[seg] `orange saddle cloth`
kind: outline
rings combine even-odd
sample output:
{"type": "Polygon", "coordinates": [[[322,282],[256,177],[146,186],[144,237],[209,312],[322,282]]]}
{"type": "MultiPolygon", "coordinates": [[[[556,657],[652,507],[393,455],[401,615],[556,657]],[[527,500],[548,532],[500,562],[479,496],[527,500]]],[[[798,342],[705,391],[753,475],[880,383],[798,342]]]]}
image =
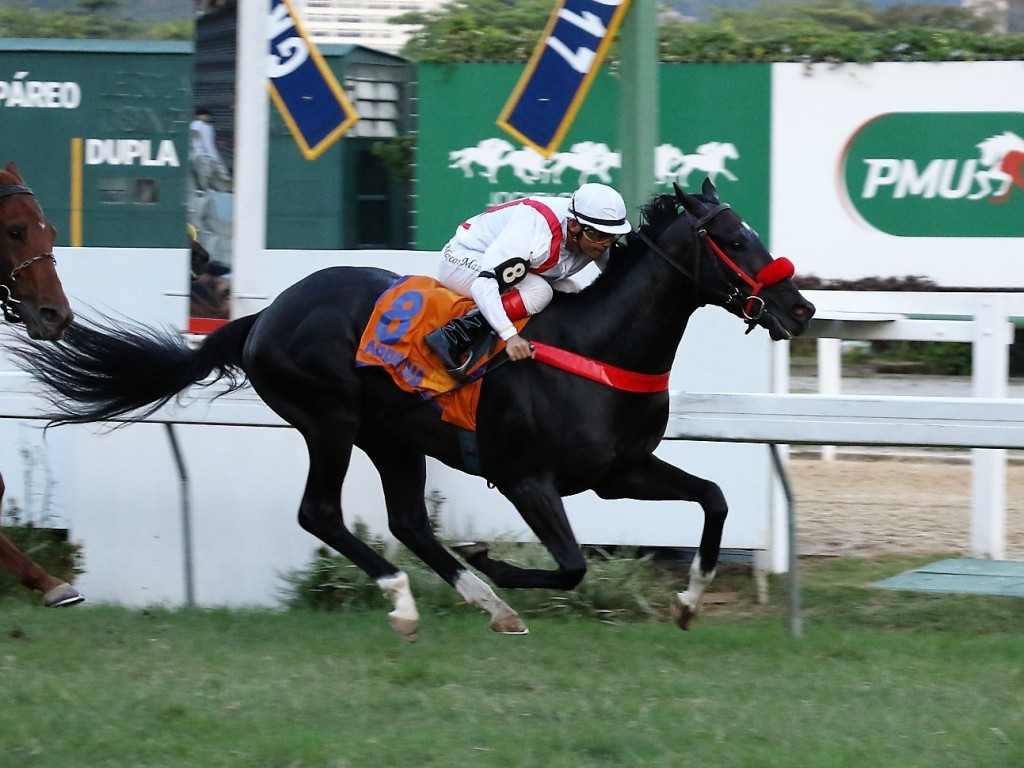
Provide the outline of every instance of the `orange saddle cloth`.
{"type": "MultiPolygon", "coordinates": [[[[429,398],[440,411],[442,420],[475,432],[477,406],[481,384],[480,377],[490,359],[504,349],[504,342],[497,340],[492,352],[467,372],[468,382],[460,386],[441,366],[436,357],[424,343],[425,335],[443,325],[454,317],[464,315],[476,306],[473,301],[444,287],[434,278],[422,276],[406,276],[399,280],[379,298],[361,339],[355,365],[364,366],[380,366],[389,372],[396,385],[402,389],[429,398]]],[[[520,329],[526,320],[515,323],[520,329]]]]}

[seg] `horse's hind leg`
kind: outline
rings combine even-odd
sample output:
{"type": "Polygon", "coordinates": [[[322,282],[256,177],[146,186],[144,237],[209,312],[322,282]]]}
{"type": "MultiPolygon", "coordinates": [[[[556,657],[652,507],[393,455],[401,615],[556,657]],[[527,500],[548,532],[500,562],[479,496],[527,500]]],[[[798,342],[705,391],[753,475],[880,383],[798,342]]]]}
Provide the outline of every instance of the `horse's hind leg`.
{"type": "Polygon", "coordinates": [[[672,612],[677,624],[683,629],[688,629],[689,624],[697,613],[705,590],[714,578],[728,506],[721,490],[714,482],[697,477],[659,459],[653,455],[649,455],[637,464],[608,478],[593,490],[603,498],[629,498],[643,500],[673,500],[694,501],[700,504],[705,516],[705,522],[697,554],[691,564],[689,585],[686,591],[677,594],[672,604],[672,612]]]}
{"type": "Polygon", "coordinates": [[[382,591],[392,602],[393,609],[389,615],[392,627],[403,637],[411,642],[418,638],[419,615],[410,589],[407,575],[353,534],[345,525],[341,505],[342,484],[350,463],[352,447],[351,438],[345,439],[351,430],[329,430],[322,424],[315,430],[305,434],[310,460],[310,469],[298,516],[300,526],[347,558],[377,582],[382,591]]]}
{"type": "Polygon", "coordinates": [[[491,559],[486,546],[477,544],[464,545],[456,548],[469,563],[486,575],[500,588],[542,588],[562,590],[573,590],[585,576],[586,560],[576,540],[560,497],[555,489],[545,481],[529,478],[510,488],[500,488],[501,492],[513,503],[525,521],[556,562],[557,568],[553,570],[525,568],[502,561],[491,559]]]}
{"type": "Polygon", "coordinates": [[[360,442],[360,446],[372,460],[381,477],[389,519],[389,527],[396,538],[455,589],[467,602],[488,612],[491,617],[490,627],[497,632],[507,634],[525,634],[529,631],[516,612],[497,596],[488,585],[462,566],[438,541],[431,527],[424,500],[425,480],[425,461],[422,453],[390,441],[371,440],[360,442]]]}
{"type": "MultiPolygon", "coordinates": [[[[0,567],[14,574],[25,587],[43,592],[43,602],[46,607],[60,607],[74,605],[83,601],[84,597],[69,584],[49,574],[41,567],[24,554],[0,532],[0,567]]],[[[2,476],[0,476],[0,502],[3,497],[5,488],[2,476]]]]}

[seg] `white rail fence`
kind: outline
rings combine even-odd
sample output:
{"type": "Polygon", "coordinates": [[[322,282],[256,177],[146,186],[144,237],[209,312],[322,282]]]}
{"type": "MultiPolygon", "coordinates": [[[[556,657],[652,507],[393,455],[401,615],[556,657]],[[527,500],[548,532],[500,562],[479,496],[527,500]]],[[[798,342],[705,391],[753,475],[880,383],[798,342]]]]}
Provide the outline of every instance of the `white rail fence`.
{"type": "MultiPolygon", "coordinates": [[[[802,633],[796,535],[796,505],[778,445],[833,445],[951,447],[980,449],[980,453],[1024,448],[1024,408],[1019,400],[1003,398],[921,398],[890,396],[825,396],[809,394],[721,394],[675,392],[671,400],[671,417],[665,439],[725,442],[750,442],[767,444],[787,502],[786,520],[791,630],[795,636],[802,633]]],[[[145,420],[166,425],[182,482],[181,487],[183,560],[185,564],[186,604],[192,604],[194,592],[192,571],[191,508],[187,465],[175,436],[174,424],[280,427],[288,426],[251,392],[243,390],[212,401],[193,401],[187,405],[169,404],[145,420]]],[[[38,419],[39,399],[24,376],[9,374],[0,377],[0,418],[38,419]]],[[[1005,535],[1005,508],[985,510],[986,514],[972,518],[972,550],[1000,557],[1005,535]]],[[[1002,485],[1005,500],[1005,478],[994,477],[987,466],[982,469],[988,499],[998,494],[991,484],[1002,485]]]]}
{"type": "MultiPolygon", "coordinates": [[[[1006,397],[1008,356],[1013,317],[1024,317],[1024,294],[889,294],[816,292],[812,297],[822,309],[810,333],[824,339],[904,338],[960,341],[973,343],[973,397],[925,398],[879,395],[674,392],[667,440],[767,444],[777,476],[786,498],[784,556],[790,575],[793,631],[800,634],[795,525],[796,505],[777,446],[784,445],[916,446],[973,449],[971,552],[977,556],[1001,559],[1005,552],[1006,449],[1024,449],[1024,401],[1006,397]],[[878,311],[862,312],[856,306],[869,306],[878,311]],[[939,306],[945,317],[935,315],[939,306]]],[[[189,479],[187,461],[175,438],[174,425],[198,425],[286,427],[249,389],[211,400],[198,396],[186,404],[170,403],[145,421],[166,425],[181,480],[182,538],[185,564],[191,563],[189,479]]],[[[0,374],[0,419],[38,419],[42,401],[25,375],[12,372],[0,374]]],[[[782,348],[781,390],[788,389],[786,347],[782,348]]],[[[186,604],[191,602],[191,586],[187,586],[186,604]]]]}

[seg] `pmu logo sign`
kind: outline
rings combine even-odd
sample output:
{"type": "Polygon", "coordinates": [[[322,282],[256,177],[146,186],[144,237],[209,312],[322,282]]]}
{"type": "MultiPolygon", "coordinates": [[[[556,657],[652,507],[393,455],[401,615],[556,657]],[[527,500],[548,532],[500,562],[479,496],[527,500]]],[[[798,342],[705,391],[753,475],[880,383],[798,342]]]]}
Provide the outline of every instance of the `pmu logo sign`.
{"type": "Polygon", "coordinates": [[[882,114],[861,126],[848,141],[840,162],[839,174],[848,202],[865,223],[891,235],[913,237],[1024,237],[1024,113],[1014,112],[919,112],[882,114]]]}

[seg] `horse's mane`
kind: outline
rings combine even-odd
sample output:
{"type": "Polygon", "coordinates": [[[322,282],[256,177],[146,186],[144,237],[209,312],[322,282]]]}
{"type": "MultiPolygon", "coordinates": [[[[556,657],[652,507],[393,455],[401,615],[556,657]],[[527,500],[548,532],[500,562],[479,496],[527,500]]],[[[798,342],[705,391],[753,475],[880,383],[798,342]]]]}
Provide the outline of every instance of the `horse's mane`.
{"type": "MultiPolygon", "coordinates": [[[[674,194],[660,194],[652,197],[647,204],[641,207],[641,223],[639,227],[651,240],[657,240],[668,226],[672,224],[679,217],[679,204],[674,194]]],[[[627,247],[632,249],[640,239],[636,232],[632,232],[627,237],[627,247]]]]}
{"type": "Polygon", "coordinates": [[[617,280],[616,275],[622,270],[628,268],[647,247],[646,243],[641,239],[639,231],[655,242],[669,226],[679,218],[680,211],[678,202],[673,194],[654,195],[640,210],[641,218],[638,230],[628,234],[624,241],[613,246],[608,265],[604,271],[591,285],[592,286],[617,280]]]}

